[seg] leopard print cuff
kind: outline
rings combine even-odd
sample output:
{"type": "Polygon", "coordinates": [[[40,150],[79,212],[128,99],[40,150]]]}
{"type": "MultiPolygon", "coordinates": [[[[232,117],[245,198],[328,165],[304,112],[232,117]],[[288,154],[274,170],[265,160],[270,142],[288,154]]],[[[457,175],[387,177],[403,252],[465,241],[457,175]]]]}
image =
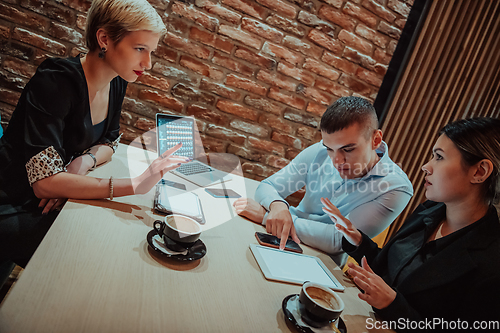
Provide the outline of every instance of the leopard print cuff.
{"type": "Polygon", "coordinates": [[[51,176],[60,172],[66,171],[63,161],[59,154],[53,146],[50,146],[36,155],[31,158],[25,165],[27,172],[30,185],[31,186],[37,181],[47,177],[51,176]]]}

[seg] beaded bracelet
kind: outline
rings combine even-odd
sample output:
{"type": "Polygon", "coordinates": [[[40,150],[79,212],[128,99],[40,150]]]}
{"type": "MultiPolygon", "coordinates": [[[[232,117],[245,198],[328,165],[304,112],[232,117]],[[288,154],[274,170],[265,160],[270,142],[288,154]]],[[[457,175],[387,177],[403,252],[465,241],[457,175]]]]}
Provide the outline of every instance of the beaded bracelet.
{"type": "Polygon", "coordinates": [[[113,177],[111,176],[109,180],[109,190],[110,196],[109,194],[110,200],[113,200],[113,177]]]}

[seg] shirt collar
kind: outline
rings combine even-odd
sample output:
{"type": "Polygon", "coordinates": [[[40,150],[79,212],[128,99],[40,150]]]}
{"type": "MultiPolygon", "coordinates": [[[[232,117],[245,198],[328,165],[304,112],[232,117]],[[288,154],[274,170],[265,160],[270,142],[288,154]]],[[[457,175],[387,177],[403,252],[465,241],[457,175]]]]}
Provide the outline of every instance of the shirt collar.
{"type": "Polygon", "coordinates": [[[372,176],[379,176],[383,177],[389,174],[390,169],[391,161],[388,154],[388,146],[383,140],[380,147],[376,149],[376,153],[380,158],[373,168],[366,173],[362,178],[363,180],[372,176]]]}

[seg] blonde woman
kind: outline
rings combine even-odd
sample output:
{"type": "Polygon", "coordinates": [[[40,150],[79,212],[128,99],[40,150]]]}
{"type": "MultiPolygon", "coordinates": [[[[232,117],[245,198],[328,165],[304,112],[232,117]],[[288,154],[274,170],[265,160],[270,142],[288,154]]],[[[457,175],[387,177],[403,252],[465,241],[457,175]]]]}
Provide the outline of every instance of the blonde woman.
{"type": "Polygon", "coordinates": [[[111,159],[119,140],[119,124],[121,107],[128,82],[133,82],[145,71],[151,69],[151,54],[156,48],[160,37],[165,33],[166,29],[156,10],[145,0],[94,0],[88,13],[86,32],[86,41],[89,52],[85,55],[72,58],[51,58],[44,61],[26,86],[0,143],[0,263],[10,259],[22,266],[26,264],[57,215],[57,209],[66,198],[85,199],[111,198],[148,192],[161,178],[162,173],[173,169],[187,160],[172,155],[181,145],[174,147],[152,163],[144,173],[134,178],[126,179],[101,179],[84,176],[93,168],[111,159]]]}
{"type": "Polygon", "coordinates": [[[431,160],[421,168],[426,173],[425,182],[427,201],[420,205],[406,221],[395,236],[381,249],[365,235],[354,227],[327,199],[323,199],[324,209],[336,222],[337,229],[344,234],[343,249],[360,262],[361,266],[350,264],[349,273],[354,277],[354,281],[363,291],[359,297],[369,303],[383,320],[393,322],[396,330],[410,330],[420,323],[428,322],[435,326],[424,326],[430,330],[439,330],[457,326],[461,322],[460,328],[472,330],[475,322],[496,321],[496,332],[500,321],[497,303],[500,298],[500,226],[496,208],[500,194],[500,120],[491,118],[476,118],[456,121],[445,126],[433,148],[431,160]]]}

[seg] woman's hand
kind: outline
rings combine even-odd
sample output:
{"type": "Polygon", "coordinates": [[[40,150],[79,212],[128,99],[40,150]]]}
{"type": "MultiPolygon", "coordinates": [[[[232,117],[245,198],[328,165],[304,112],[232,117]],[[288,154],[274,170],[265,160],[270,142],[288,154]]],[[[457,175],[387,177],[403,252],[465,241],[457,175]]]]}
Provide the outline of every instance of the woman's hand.
{"type": "Polygon", "coordinates": [[[144,194],[150,191],[158,182],[163,176],[167,172],[175,169],[183,163],[190,162],[192,159],[184,157],[172,155],[175,152],[183,145],[180,143],[164,152],[161,156],[154,160],[142,174],[132,179],[132,183],[134,194],[144,194]]]}
{"type": "Polygon", "coordinates": [[[336,229],[341,232],[344,236],[352,245],[359,246],[362,240],[362,236],[360,232],[353,226],[351,222],[342,215],[337,207],[332,204],[329,199],[325,198],[320,199],[324,206],[323,211],[329,215],[331,219],[335,224],[336,229]]]}
{"type": "Polygon", "coordinates": [[[361,261],[362,267],[358,266],[353,263],[348,263],[349,268],[348,272],[353,278],[353,280],[359,288],[365,291],[358,294],[359,298],[365,301],[372,306],[378,309],[383,309],[390,305],[395,299],[397,294],[395,290],[390,287],[381,277],[374,273],[368,264],[366,259],[364,256],[361,261]]]}
{"type": "Polygon", "coordinates": [[[252,199],[248,198],[239,198],[233,203],[233,207],[234,207],[237,214],[257,223],[262,224],[266,211],[259,203],[252,199]]]}

